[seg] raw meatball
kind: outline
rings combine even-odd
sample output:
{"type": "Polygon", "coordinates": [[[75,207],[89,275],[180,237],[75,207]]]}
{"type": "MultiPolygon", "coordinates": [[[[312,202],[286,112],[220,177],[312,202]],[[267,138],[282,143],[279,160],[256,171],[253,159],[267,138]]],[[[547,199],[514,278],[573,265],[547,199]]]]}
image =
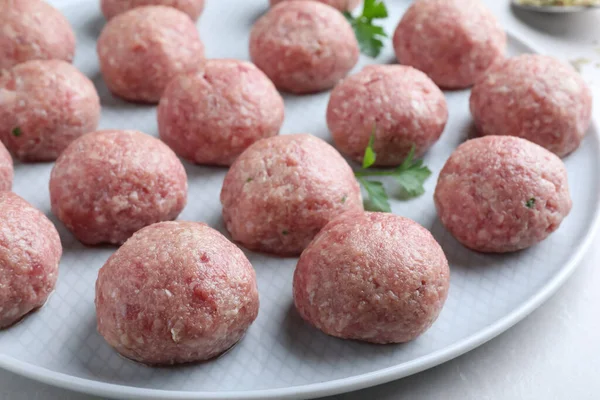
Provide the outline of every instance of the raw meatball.
{"type": "Polygon", "coordinates": [[[237,158],[225,177],[221,193],[221,202],[223,206],[223,217],[227,228],[234,240],[239,242],[249,249],[282,255],[296,255],[301,253],[319,231],[333,218],[344,212],[352,210],[362,210],[362,200],[359,186],[350,167],[337,151],[324,141],[308,134],[295,134],[262,139],[251,146],[237,158]]]}
{"type": "Polygon", "coordinates": [[[9,153],[6,149],[4,145],[0,141],[0,191],[10,191],[12,187],[14,173],[13,166],[13,162],[11,157],[9,153]]]}
{"type": "Polygon", "coordinates": [[[421,157],[439,138],[443,131],[448,118],[448,109],[443,93],[425,74],[411,67],[392,65],[367,66],[358,74],[349,77],[336,86],[332,92],[327,111],[327,122],[338,149],[360,163],[370,139],[375,130],[374,149],[377,155],[375,166],[395,166],[402,163],[414,145],[416,157],[421,157]]]}
{"type": "MultiPolygon", "coordinates": [[[[337,9],[341,11],[350,11],[356,8],[361,2],[361,0],[315,0],[328,5],[337,9]]],[[[270,5],[272,6],[287,0],[270,0],[270,5]]]]}
{"type": "Polygon", "coordinates": [[[106,19],[110,19],[131,9],[142,6],[161,5],[175,8],[185,13],[194,20],[198,19],[202,12],[204,7],[204,0],[101,0],[101,9],[106,19]]]}
{"type": "Polygon", "coordinates": [[[10,68],[25,61],[41,59],[58,59],[72,62],[75,50],[75,36],[69,23],[59,11],[49,4],[41,0],[0,0],[0,70],[10,68]]]}
{"type": "Polygon", "coordinates": [[[352,28],[343,15],[332,7],[313,1],[295,1],[285,1],[275,6],[266,14],[258,20],[252,29],[250,40],[250,54],[253,61],[274,83],[279,89],[294,93],[309,93],[330,89],[350,71],[359,59],[359,47],[352,28]]]}
{"type": "Polygon", "coordinates": [[[341,338],[361,340],[376,343],[400,343],[412,340],[427,330],[437,318],[445,302],[449,287],[449,269],[447,260],[441,247],[427,230],[413,221],[393,214],[361,212],[345,214],[326,225],[302,254],[295,270],[293,284],[294,303],[301,316],[308,322],[327,334],[341,338]]]}
{"type": "Polygon", "coordinates": [[[52,171],[50,181],[50,192],[52,211],[81,242],[91,245],[103,243],[121,244],[140,228],[157,222],[175,219],[185,206],[187,194],[187,177],[182,164],[173,152],[160,140],[136,131],[107,130],[88,134],[75,141],[61,154],[52,171]]]}
{"type": "Polygon", "coordinates": [[[58,60],[36,60],[20,64],[9,70],[0,73],[0,138],[14,155],[22,161],[53,161],[73,141],[84,134],[94,131],[97,127],[100,116],[100,101],[93,83],[73,66],[66,62],[58,60]]]}
{"type": "Polygon", "coordinates": [[[470,87],[493,65],[503,59],[506,46],[506,34],[494,16],[483,4],[480,0],[417,0],[404,15],[395,32],[393,42],[398,61],[402,64],[412,66],[426,73],[439,86],[452,89],[470,87]]]}
{"type": "Polygon", "coordinates": [[[551,57],[538,55],[523,55],[506,61],[502,65],[490,72],[474,86],[470,100],[471,112],[474,118],[478,131],[482,135],[508,135],[522,137],[540,145],[562,157],[578,148],[590,124],[592,108],[592,93],[580,75],[570,66],[551,57]]]}
{"type": "Polygon", "coordinates": [[[434,197],[438,215],[442,223],[459,242],[475,251],[501,253],[525,249],[541,241],[558,228],[562,221],[569,213],[572,205],[570,197],[565,166],[557,156],[543,148],[526,140],[509,136],[488,136],[464,142],[451,156],[440,173],[434,197]]]}
{"type": "Polygon", "coordinates": [[[144,228],[132,236],[106,263],[100,270],[96,286],[96,306],[98,330],[108,343],[124,356],[134,360],[150,364],[173,364],[207,360],[220,354],[239,341],[258,314],[259,300],[254,269],[242,252],[218,232],[204,224],[191,222],[163,222],[144,228]]]}
{"type": "Polygon", "coordinates": [[[174,8],[162,6],[148,6],[133,9],[117,16],[109,21],[104,28],[97,42],[97,47],[102,75],[107,86],[114,94],[127,100],[152,103],[158,102],[165,88],[172,78],[182,73],[196,69],[204,63],[204,48],[193,21],[184,13],[174,8]]]}
{"type": "Polygon", "coordinates": [[[58,275],[58,266],[62,253],[62,248],[59,236],[54,226],[47,217],[19,196],[11,192],[0,192],[0,329],[5,328],[15,323],[31,311],[42,306],[54,289],[58,275]]]}
{"type": "Polygon", "coordinates": [[[284,118],[284,105],[283,100],[270,80],[251,63],[234,60],[208,60],[202,70],[175,78],[167,87],[158,107],[158,121],[160,137],[180,156],[198,164],[230,165],[239,154],[258,139],[274,136],[278,134],[284,118]]]}

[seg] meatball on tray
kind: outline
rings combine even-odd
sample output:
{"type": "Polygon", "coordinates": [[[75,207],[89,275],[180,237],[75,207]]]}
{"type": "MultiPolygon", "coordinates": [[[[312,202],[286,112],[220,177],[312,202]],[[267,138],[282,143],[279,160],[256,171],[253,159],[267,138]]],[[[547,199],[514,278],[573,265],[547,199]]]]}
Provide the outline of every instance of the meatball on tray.
{"type": "MultiPolygon", "coordinates": [[[[329,336],[304,321],[294,305],[293,280],[298,256],[277,256],[248,249],[237,243],[255,270],[260,304],[257,318],[237,344],[215,359],[173,367],[149,366],[120,356],[97,331],[94,288],[100,269],[117,249],[117,245],[103,244],[91,246],[82,244],[51,211],[49,184],[53,163],[15,163],[12,190],[50,218],[59,232],[63,248],[56,289],[41,308],[8,329],[0,330],[0,367],[46,383],[105,397],[149,399],[304,399],[336,394],[398,379],[448,361],[480,345],[511,327],[544,302],[570,276],[589,245],[598,221],[600,198],[600,142],[597,121],[593,121],[579,148],[562,159],[566,167],[573,207],[558,229],[541,242],[523,250],[504,254],[480,253],[463,246],[440,222],[433,199],[439,173],[454,150],[468,138],[478,135],[469,108],[470,90],[444,91],[449,117],[443,133],[422,158],[433,174],[425,183],[425,195],[409,200],[396,200],[391,180],[387,183],[393,213],[413,220],[428,230],[443,249],[449,265],[450,281],[447,300],[437,320],[423,335],[405,344],[373,344],[329,336]]],[[[102,77],[96,51],[96,41],[106,22],[100,8],[100,1],[49,0],[68,19],[77,37],[74,65],[95,84],[102,105],[99,130],[136,130],[159,138],[156,104],[128,102],[111,94],[102,77]]],[[[268,0],[206,0],[202,15],[196,24],[207,58],[250,60],[248,43],[253,23],[270,8],[268,0]]],[[[228,167],[195,164],[179,155],[188,178],[187,203],[177,220],[202,222],[232,240],[222,216],[221,191],[228,167]]],[[[281,94],[285,104],[285,118],[279,135],[309,133],[336,147],[325,120],[330,91],[307,95],[281,94]]],[[[375,59],[363,56],[349,74],[356,74],[369,64],[389,64],[395,59],[392,41],[387,39],[381,55],[375,59]]],[[[390,17],[382,22],[391,36],[409,2],[386,1],[390,17]]],[[[537,52],[509,32],[507,43],[508,56],[537,52]]],[[[275,231],[278,240],[291,240],[299,223],[275,231]]],[[[347,157],[347,161],[356,172],[361,166],[347,157]]],[[[340,196],[339,201],[350,205],[350,197],[340,196]]],[[[0,87],[0,106],[4,96],[0,87]]]]}

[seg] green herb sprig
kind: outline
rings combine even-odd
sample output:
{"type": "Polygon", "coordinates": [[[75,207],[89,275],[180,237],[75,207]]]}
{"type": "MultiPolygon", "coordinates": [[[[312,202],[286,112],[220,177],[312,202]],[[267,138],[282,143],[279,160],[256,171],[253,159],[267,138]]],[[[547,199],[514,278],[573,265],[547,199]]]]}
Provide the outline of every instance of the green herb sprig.
{"type": "Polygon", "coordinates": [[[365,202],[365,209],[372,211],[391,212],[389,197],[382,182],[364,179],[367,177],[380,176],[389,176],[393,177],[402,189],[401,198],[406,199],[421,196],[425,191],[423,184],[432,174],[430,169],[424,165],[422,160],[414,160],[415,147],[413,146],[402,164],[393,170],[383,171],[374,171],[369,169],[375,162],[377,157],[373,147],[375,139],[374,133],[370,139],[363,160],[363,169],[354,173],[357,179],[365,189],[369,197],[365,202]]]}
{"type": "Polygon", "coordinates": [[[389,37],[382,26],[373,24],[374,20],[379,19],[384,19],[388,17],[388,12],[386,7],[382,0],[365,0],[362,13],[355,18],[350,12],[344,12],[344,15],[352,26],[359,44],[362,53],[366,54],[370,57],[375,58],[379,55],[383,46],[383,39],[389,37]]]}

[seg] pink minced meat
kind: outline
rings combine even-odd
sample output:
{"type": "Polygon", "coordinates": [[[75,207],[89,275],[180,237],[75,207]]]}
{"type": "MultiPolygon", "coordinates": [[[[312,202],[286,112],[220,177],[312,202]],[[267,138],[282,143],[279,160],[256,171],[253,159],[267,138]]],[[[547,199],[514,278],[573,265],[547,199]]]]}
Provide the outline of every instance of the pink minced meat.
{"type": "Polygon", "coordinates": [[[487,136],[467,141],[459,146],[447,161],[440,174],[434,196],[436,208],[441,222],[455,238],[465,246],[477,251],[500,253],[516,251],[527,248],[543,240],[558,228],[563,220],[569,213],[572,205],[565,166],[557,156],[540,146],[524,139],[510,136],[487,136]]]}
{"type": "Polygon", "coordinates": [[[179,156],[199,164],[230,165],[246,148],[259,139],[277,135],[284,120],[284,105],[283,100],[270,80],[257,68],[251,63],[235,60],[211,59],[197,72],[180,75],[171,81],[161,99],[158,109],[158,121],[160,136],[179,156]]]}
{"type": "Polygon", "coordinates": [[[175,8],[185,13],[194,20],[197,20],[201,14],[204,8],[205,0],[101,0],[101,9],[106,19],[110,19],[131,9],[142,6],[161,5],[175,8]]]}
{"type": "Polygon", "coordinates": [[[295,270],[293,284],[294,303],[301,316],[308,322],[329,335],[347,339],[353,339],[376,343],[400,343],[412,340],[427,330],[437,318],[445,302],[449,287],[449,269],[448,262],[441,247],[427,230],[412,220],[391,214],[359,212],[345,214],[327,224],[302,254],[295,270]]]}
{"type": "Polygon", "coordinates": [[[362,204],[360,188],[350,167],[337,151],[323,140],[307,134],[295,134],[262,139],[251,146],[237,158],[225,177],[221,193],[224,222],[233,239],[249,249],[282,255],[296,255],[301,253],[314,237],[329,221],[343,212],[362,210],[362,204]]]}
{"type": "Polygon", "coordinates": [[[185,206],[187,194],[187,177],[183,166],[172,150],[159,140],[137,131],[106,130],[87,134],[74,142],[61,154],[53,168],[50,180],[50,197],[53,212],[78,240],[89,245],[104,243],[121,244],[138,230],[153,223],[175,219],[185,206]]]}
{"type": "Polygon", "coordinates": [[[571,66],[549,56],[535,55],[522,55],[508,60],[492,70],[474,86],[470,101],[471,112],[480,135],[504,135],[519,136],[542,146],[561,157],[566,155],[578,148],[591,122],[592,104],[592,93],[583,79],[571,66]]]}
{"type": "Polygon", "coordinates": [[[309,93],[330,89],[354,67],[359,57],[359,47],[352,28],[341,12],[330,6],[313,1],[285,1],[273,7],[255,23],[250,35],[250,53],[252,60],[273,82],[279,89],[294,93],[309,93]]]}
{"type": "MultiPolygon", "coordinates": [[[[328,5],[337,9],[341,11],[350,11],[356,8],[361,2],[361,0],[315,0],[328,5]]],[[[270,5],[273,6],[282,2],[283,1],[289,1],[287,0],[270,0],[270,5]]]]}
{"type": "Polygon", "coordinates": [[[43,59],[58,59],[72,62],[75,50],[75,35],[68,21],[59,11],[43,0],[0,0],[0,70],[10,68],[25,61],[43,59]]]}
{"type": "Polygon", "coordinates": [[[428,74],[438,86],[451,89],[470,87],[493,65],[504,58],[506,46],[506,34],[497,20],[480,0],[416,0],[404,15],[395,32],[393,42],[397,58],[401,64],[412,66],[428,74]]]}
{"type": "Polygon", "coordinates": [[[239,341],[257,316],[259,308],[259,300],[254,269],[242,251],[215,230],[202,223],[188,222],[163,222],[144,228],[132,236],[106,263],[100,270],[96,284],[96,306],[98,330],[108,343],[125,357],[148,364],[173,364],[206,360],[221,354],[239,341]]]}
{"type": "Polygon", "coordinates": [[[12,187],[14,172],[12,157],[11,156],[3,144],[0,141],[0,191],[10,191],[12,187]]]}
{"type": "Polygon", "coordinates": [[[57,230],[47,217],[19,196],[11,192],[0,192],[0,329],[5,328],[15,323],[28,313],[42,306],[54,289],[58,275],[58,266],[62,253],[62,247],[57,230]]]}
{"type": "Polygon", "coordinates": [[[151,103],[157,103],[170,80],[179,74],[196,69],[204,62],[204,48],[193,21],[184,13],[174,8],[162,6],[148,6],[133,9],[115,17],[106,24],[97,42],[97,49],[102,75],[107,86],[114,94],[127,100],[151,103]]]}
{"type": "Polygon", "coordinates": [[[100,101],[93,83],[73,66],[66,62],[58,60],[35,60],[20,64],[11,69],[0,72],[0,137],[10,152],[23,161],[54,161],[69,144],[79,137],[96,129],[100,116],[100,101]]]}
{"type": "Polygon", "coordinates": [[[443,93],[425,74],[411,67],[392,65],[367,66],[360,72],[345,79],[332,90],[327,112],[327,122],[338,149],[360,163],[371,136],[375,131],[374,149],[377,155],[375,166],[395,166],[401,164],[414,145],[416,157],[420,157],[438,140],[444,129],[448,118],[448,109],[443,93]]]}

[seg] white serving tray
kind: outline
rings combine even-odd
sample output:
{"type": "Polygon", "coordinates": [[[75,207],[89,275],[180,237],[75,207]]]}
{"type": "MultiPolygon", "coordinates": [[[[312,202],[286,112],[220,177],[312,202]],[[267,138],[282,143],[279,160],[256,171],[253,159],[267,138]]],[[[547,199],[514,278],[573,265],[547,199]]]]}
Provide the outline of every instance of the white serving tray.
{"type": "MultiPolygon", "coordinates": [[[[43,308],[15,326],[0,333],[0,367],[49,384],[108,397],[156,399],[284,399],[317,397],[359,389],[397,379],[437,365],[475,348],[515,324],[547,299],[569,276],[590,244],[593,230],[598,224],[600,153],[597,125],[593,125],[581,148],[566,159],[574,205],[571,213],[559,230],[543,243],[528,250],[504,256],[478,254],[464,248],[447,233],[436,218],[432,197],[438,173],[453,149],[467,138],[473,127],[468,106],[469,91],[446,92],[451,118],[440,141],[430,150],[425,159],[434,173],[427,183],[425,195],[412,201],[393,201],[393,212],[414,219],[431,230],[444,249],[451,264],[451,286],[448,300],[440,317],[430,330],[416,341],[402,345],[380,346],[336,339],[323,334],[303,322],[293,308],[291,282],[296,260],[246,252],[256,270],[261,299],[260,315],[244,339],[228,353],[211,362],[172,368],[151,368],[119,357],[97,333],[93,300],[97,272],[115,247],[86,248],[75,240],[50,213],[48,186],[51,164],[16,165],[14,190],[49,215],[59,228],[64,248],[57,290],[43,308]]],[[[95,41],[104,23],[97,1],[53,0],[75,27],[78,41],[75,65],[95,82],[104,107],[100,128],[130,128],[157,135],[155,107],[127,103],[111,96],[101,78],[95,51],[95,41]]],[[[209,56],[248,59],[247,41],[252,23],[267,9],[267,0],[208,0],[206,10],[198,25],[209,56]]],[[[180,219],[203,221],[224,232],[218,195],[226,169],[186,165],[190,187],[188,204],[180,219]]],[[[331,141],[325,121],[328,92],[311,96],[285,96],[286,118],[282,133],[308,132],[331,141]]],[[[391,16],[385,25],[390,35],[408,3],[404,1],[387,1],[391,16]]],[[[510,35],[508,52],[513,55],[535,50],[510,35]]],[[[394,63],[390,41],[376,62],[394,63]]],[[[355,71],[374,61],[363,56],[355,71]]]]}

